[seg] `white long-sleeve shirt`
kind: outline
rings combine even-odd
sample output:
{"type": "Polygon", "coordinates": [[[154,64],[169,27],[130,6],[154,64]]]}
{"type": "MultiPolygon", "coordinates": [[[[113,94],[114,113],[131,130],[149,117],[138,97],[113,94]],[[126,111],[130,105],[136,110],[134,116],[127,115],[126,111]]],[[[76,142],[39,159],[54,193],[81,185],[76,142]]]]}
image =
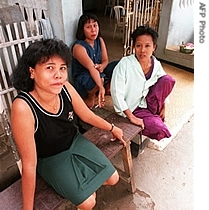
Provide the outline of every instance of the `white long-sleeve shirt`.
{"type": "Polygon", "coordinates": [[[152,74],[150,79],[146,80],[146,79],[140,64],[136,58],[134,53],[121,59],[114,69],[111,81],[111,94],[114,108],[117,113],[125,117],[124,111],[128,109],[132,112],[136,109],[137,106],[144,108],[147,108],[147,104],[145,98],[148,95],[149,87],[156,83],[158,79],[162,76],[166,74],[159,61],[153,56],[152,57],[154,61],[154,66],[152,74]]]}

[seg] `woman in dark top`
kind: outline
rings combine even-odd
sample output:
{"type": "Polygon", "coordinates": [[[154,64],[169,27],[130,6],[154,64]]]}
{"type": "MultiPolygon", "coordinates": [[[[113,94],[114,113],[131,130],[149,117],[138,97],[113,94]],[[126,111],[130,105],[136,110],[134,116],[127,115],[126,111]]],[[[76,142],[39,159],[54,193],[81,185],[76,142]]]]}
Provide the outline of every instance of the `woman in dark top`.
{"type": "Polygon", "coordinates": [[[84,100],[89,108],[93,108],[95,101],[96,94],[98,91],[98,103],[99,107],[103,106],[105,101],[105,93],[110,94],[109,88],[113,70],[116,65],[119,61],[114,61],[109,64],[107,51],[105,43],[103,39],[100,34],[100,25],[97,16],[91,13],[89,13],[81,16],[79,20],[78,25],[76,36],[77,41],[72,45],[72,52],[73,56],[72,63],[72,74],[75,88],[84,100]]]}
{"type": "Polygon", "coordinates": [[[75,114],[85,122],[102,129],[111,131],[113,135],[113,140],[118,139],[125,145],[122,130],[106,121],[93,113],[85,104],[82,99],[72,86],[67,80],[67,68],[70,64],[70,48],[61,41],[57,40],[49,39],[47,40],[34,42],[28,47],[19,61],[13,75],[13,85],[19,92],[13,102],[11,114],[11,122],[13,135],[21,158],[22,166],[22,188],[23,210],[32,210],[34,205],[34,200],[36,177],[36,170],[48,184],[52,186],[58,193],[75,204],[78,208],[85,209],[92,209],[96,202],[95,197],[95,192],[102,184],[113,185],[117,183],[119,178],[117,171],[103,153],[93,144],[81,135],[77,129],[75,123],[75,114]]]}

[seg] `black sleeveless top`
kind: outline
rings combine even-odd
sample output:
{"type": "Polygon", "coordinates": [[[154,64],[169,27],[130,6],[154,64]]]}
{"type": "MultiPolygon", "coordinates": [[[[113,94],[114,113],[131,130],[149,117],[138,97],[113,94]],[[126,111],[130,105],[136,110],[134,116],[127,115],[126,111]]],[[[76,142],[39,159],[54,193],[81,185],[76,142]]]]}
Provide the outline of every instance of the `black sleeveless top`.
{"type": "Polygon", "coordinates": [[[71,146],[73,139],[77,132],[77,129],[74,123],[74,114],[70,95],[65,86],[64,87],[59,95],[60,101],[60,108],[57,114],[54,114],[47,111],[42,107],[38,103],[33,96],[28,93],[22,91],[14,98],[20,98],[26,101],[30,107],[33,113],[35,120],[35,132],[34,136],[36,144],[37,156],[39,158],[48,157],[59,153],[67,149],[71,146]]]}

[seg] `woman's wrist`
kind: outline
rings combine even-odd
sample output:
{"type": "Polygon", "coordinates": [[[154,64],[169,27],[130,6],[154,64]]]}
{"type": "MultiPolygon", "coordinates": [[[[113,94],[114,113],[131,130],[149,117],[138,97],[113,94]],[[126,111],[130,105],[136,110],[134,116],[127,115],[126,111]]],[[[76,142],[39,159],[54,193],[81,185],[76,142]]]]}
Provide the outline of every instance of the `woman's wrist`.
{"type": "Polygon", "coordinates": [[[110,128],[109,132],[112,132],[115,126],[112,122],[111,126],[111,130],[110,128]]]}
{"type": "Polygon", "coordinates": [[[130,121],[136,117],[133,115],[132,116],[128,116],[129,121],[130,121]]]}

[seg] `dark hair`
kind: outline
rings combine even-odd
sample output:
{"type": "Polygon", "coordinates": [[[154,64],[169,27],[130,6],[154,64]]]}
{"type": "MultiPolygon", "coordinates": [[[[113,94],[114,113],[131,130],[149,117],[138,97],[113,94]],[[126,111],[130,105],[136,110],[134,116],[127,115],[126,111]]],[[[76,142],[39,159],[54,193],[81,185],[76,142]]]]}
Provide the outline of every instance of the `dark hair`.
{"type": "Polygon", "coordinates": [[[25,51],[22,56],[19,60],[17,65],[13,72],[13,74],[11,77],[12,83],[13,81],[13,86],[18,90],[22,90],[28,92],[33,90],[34,86],[34,80],[30,78],[30,73],[29,69],[30,67],[35,68],[36,64],[43,63],[50,59],[52,56],[57,55],[61,57],[66,63],[67,66],[69,66],[71,61],[71,53],[70,49],[64,42],[60,40],[51,39],[47,39],[45,40],[35,41],[35,42],[29,45],[29,46],[25,51]]]}
{"type": "Polygon", "coordinates": [[[89,22],[91,21],[89,20],[93,20],[98,23],[99,29],[98,37],[99,36],[101,36],[100,29],[100,25],[98,17],[95,14],[91,13],[88,13],[81,15],[79,19],[78,26],[76,34],[76,39],[81,40],[85,40],[86,36],[85,38],[84,29],[84,25],[89,22]]]}
{"type": "Polygon", "coordinates": [[[158,33],[152,28],[148,26],[139,26],[139,27],[135,29],[131,35],[131,37],[133,40],[133,44],[134,46],[136,42],[136,38],[139,36],[144,35],[150,35],[152,38],[154,44],[157,45],[158,33]]]}

